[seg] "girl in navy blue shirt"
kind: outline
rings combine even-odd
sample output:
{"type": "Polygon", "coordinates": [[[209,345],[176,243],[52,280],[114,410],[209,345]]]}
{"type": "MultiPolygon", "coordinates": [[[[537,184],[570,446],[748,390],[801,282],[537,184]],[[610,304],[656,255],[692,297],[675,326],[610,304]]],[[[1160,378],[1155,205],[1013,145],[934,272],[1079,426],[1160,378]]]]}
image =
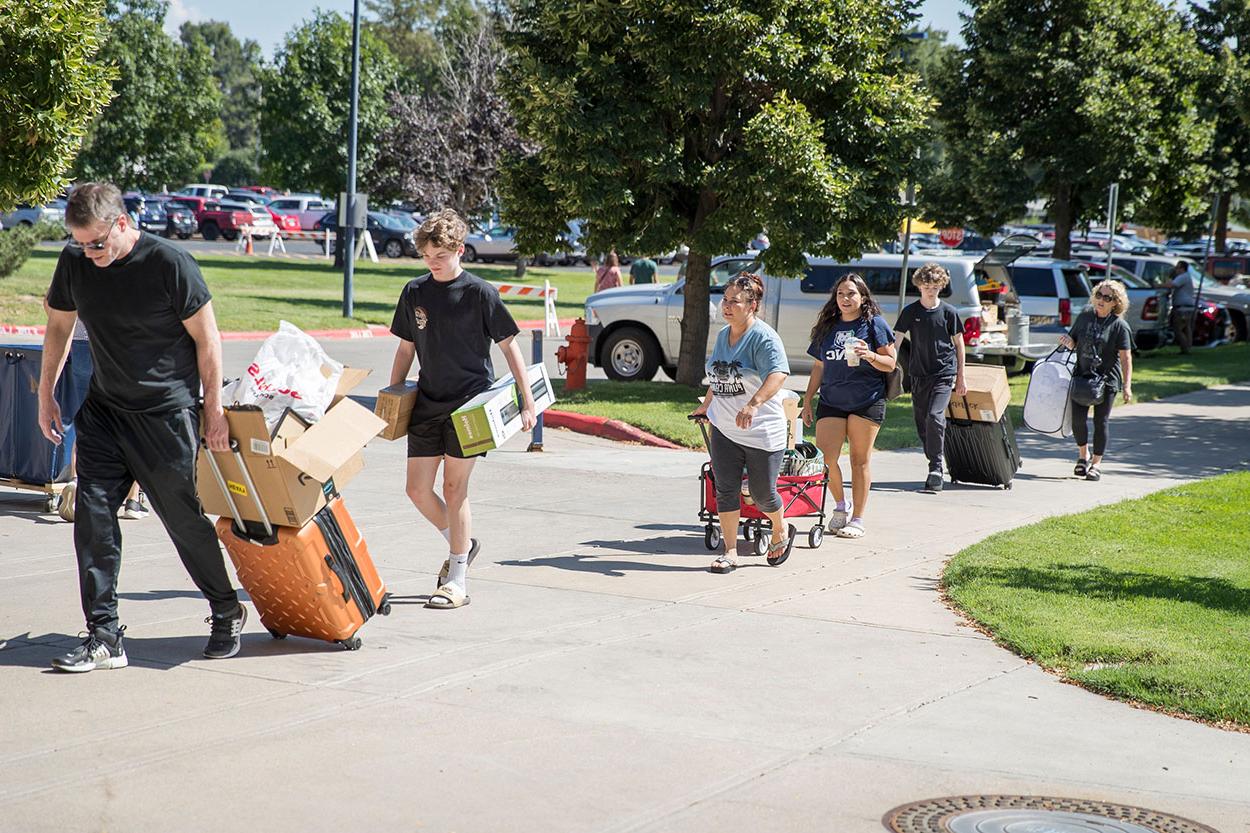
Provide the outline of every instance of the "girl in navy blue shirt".
{"type": "Polygon", "coordinates": [[[886,375],[896,367],[895,337],[862,277],[852,272],[839,279],[813,327],[808,353],[814,360],[801,414],[805,425],[816,424],[816,442],[830,468],[829,490],[838,504],[830,514],[829,531],[843,538],[858,538],[864,535],[864,514],[871,483],[869,463],[875,439],[884,420],[886,399],[886,375]],[[847,505],[839,460],[844,441],[849,439],[852,474],[852,505],[847,505]],[[813,400],[820,394],[813,412],[813,400]]]}

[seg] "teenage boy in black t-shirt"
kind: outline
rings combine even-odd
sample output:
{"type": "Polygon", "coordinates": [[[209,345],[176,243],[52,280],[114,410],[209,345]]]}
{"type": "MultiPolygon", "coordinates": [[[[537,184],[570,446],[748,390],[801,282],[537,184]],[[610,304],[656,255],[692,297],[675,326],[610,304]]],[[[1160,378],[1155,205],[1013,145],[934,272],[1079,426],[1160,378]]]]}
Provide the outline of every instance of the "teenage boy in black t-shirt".
{"type": "Polygon", "coordinates": [[[203,514],[196,490],[195,463],[199,445],[201,381],[206,442],[211,450],[226,451],[229,431],[221,402],[221,347],[210,294],[194,259],[182,248],[141,231],[130,222],[117,187],[104,183],[86,183],[73,190],[66,207],[66,224],[73,239],[60,255],[46,298],[48,319],[38,393],[40,430],[50,440],[58,443],[65,429],[53,393],[77,318],[89,332],[93,369],[88,395],[77,415],[77,488],[73,532],[88,636],[79,647],[53,660],[54,669],[76,672],[127,665],[118,613],[117,583],[121,564],[121,538],[115,517],[132,485],[138,481],[166,529],[190,577],[210,603],[211,634],[202,655],[213,660],[236,655],[247,613],[232,587],[212,523],[203,514]]]}
{"type": "Polygon", "coordinates": [[[915,424],[928,461],[928,473],[924,485],[924,491],[940,492],[943,484],[942,465],[946,412],[952,393],[963,396],[967,391],[964,377],[965,357],[961,323],[956,309],[939,298],[940,292],[950,281],[949,272],[936,263],[928,263],[916,270],[911,279],[922,295],[919,300],[904,307],[894,328],[901,346],[903,333],[910,333],[910,355],[908,367],[915,424]]]}
{"type": "Polygon", "coordinates": [[[466,455],[460,446],[450,414],[494,383],[490,344],[499,344],[522,397],[522,430],[530,430],[536,422],[536,409],[526,380],[526,367],[515,339],[518,328],[493,285],[460,268],[468,226],[453,210],[445,209],[430,216],[417,231],[414,242],[430,272],[409,282],[401,292],[390,331],[400,339],[390,377],[391,386],[404,381],[415,358],[419,361],[417,398],[409,425],[406,492],[420,512],[447,540],[451,551],[439,576],[438,586],[425,607],[451,610],[469,603],[466,576],[469,563],[478,555],[479,544],[471,535],[468,483],[477,455],[466,455]],[[443,465],[443,493],[441,498],[433,489],[439,466],[443,465]]]}

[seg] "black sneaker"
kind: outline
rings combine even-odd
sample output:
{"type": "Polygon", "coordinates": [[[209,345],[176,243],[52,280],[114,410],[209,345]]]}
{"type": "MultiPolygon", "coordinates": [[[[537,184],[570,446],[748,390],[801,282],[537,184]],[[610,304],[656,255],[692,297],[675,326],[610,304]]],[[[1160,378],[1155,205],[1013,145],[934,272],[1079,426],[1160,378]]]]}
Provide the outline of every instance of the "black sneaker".
{"type": "Polygon", "coordinates": [[[924,490],[930,492],[941,492],[943,487],[943,473],[939,470],[931,470],[926,478],[924,486],[924,490]]]}
{"type": "Polygon", "coordinates": [[[240,603],[235,613],[224,616],[212,615],[204,621],[212,625],[209,640],[203,652],[204,657],[212,659],[223,659],[233,657],[239,652],[241,645],[241,631],[247,619],[246,607],[240,603]]]}
{"type": "Polygon", "coordinates": [[[101,630],[91,632],[77,648],[52,660],[51,666],[58,671],[78,673],[101,669],[114,669],[126,667],[128,662],[124,649],[122,637],[125,627],[123,626],[114,634],[101,630]]]}

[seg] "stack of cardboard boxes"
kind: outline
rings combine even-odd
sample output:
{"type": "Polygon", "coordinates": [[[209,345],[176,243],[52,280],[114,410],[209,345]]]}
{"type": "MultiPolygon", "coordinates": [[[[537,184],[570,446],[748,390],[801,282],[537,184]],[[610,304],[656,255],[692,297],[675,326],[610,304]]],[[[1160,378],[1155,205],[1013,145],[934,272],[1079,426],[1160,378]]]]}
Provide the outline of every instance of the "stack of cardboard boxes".
{"type": "Polygon", "coordinates": [[[999,421],[1005,413],[1010,400],[1010,393],[1005,368],[995,365],[968,364],[965,368],[965,378],[967,393],[963,396],[953,395],[947,410],[948,416],[955,419],[994,423],[999,421]]]}

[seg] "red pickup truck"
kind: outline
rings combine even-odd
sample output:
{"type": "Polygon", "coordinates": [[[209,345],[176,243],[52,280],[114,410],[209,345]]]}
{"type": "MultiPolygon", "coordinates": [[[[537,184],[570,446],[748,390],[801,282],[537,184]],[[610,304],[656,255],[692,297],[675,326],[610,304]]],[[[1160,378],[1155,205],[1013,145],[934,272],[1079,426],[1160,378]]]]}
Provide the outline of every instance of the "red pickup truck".
{"type": "Polygon", "coordinates": [[[229,241],[237,240],[241,228],[256,223],[251,211],[241,208],[232,208],[224,207],[215,202],[207,202],[197,216],[200,233],[205,240],[211,241],[220,236],[229,241]]]}

